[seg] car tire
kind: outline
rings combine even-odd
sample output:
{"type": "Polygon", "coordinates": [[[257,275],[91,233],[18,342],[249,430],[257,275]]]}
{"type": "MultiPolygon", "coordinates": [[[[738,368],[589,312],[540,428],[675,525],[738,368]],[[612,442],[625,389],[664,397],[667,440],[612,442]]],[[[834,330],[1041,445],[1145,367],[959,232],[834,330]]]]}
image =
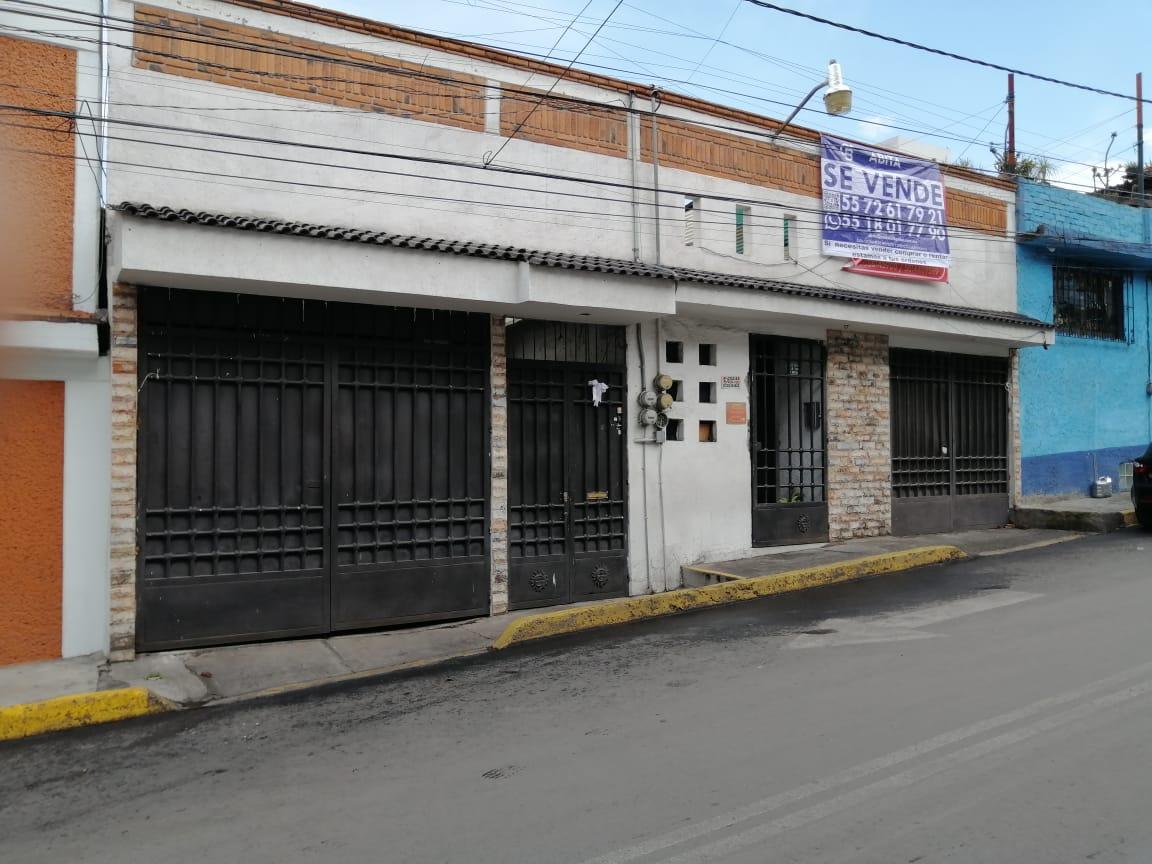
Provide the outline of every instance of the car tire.
{"type": "Polygon", "coordinates": [[[1152,531],[1152,507],[1147,506],[1136,509],[1136,518],[1139,525],[1145,530],[1152,531]]]}

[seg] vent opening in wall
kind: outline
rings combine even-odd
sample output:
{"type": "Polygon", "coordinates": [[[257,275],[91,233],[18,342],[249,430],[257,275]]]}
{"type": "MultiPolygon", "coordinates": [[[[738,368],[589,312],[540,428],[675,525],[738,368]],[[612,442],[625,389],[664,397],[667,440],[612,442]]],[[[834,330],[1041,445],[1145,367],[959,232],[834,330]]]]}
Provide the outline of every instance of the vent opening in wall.
{"type": "Polygon", "coordinates": [[[793,248],[794,240],[794,236],[795,216],[786,214],[783,218],[782,239],[784,256],[786,260],[795,260],[793,248]]]}
{"type": "Polygon", "coordinates": [[[735,212],[735,248],[736,254],[746,254],[747,242],[747,237],[749,229],[750,215],[750,207],[742,205],[737,205],[735,212]]]}
{"type": "Polygon", "coordinates": [[[671,363],[683,363],[684,349],[683,342],[677,341],[667,341],[665,347],[666,362],[671,363]]]}
{"type": "Polygon", "coordinates": [[[674,401],[679,402],[683,401],[683,381],[674,379],[667,391],[674,401]]]}
{"type": "Polygon", "coordinates": [[[710,343],[701,343],[699,346],[699,364],[705,366],[715,366],[717,362],[717,345],[710,343]]]}
{"type": "Polygon", "coordinates": [[[699,402],[705,404],[716,403],[716,382],[699,382],[699,402]]]}
{"type": "Polygon", "coordinates": [[[675,418],[669,418],[666,430],[666,440],[671,441],[683,441],[683,420],[675,418]]]}
{"type": "Polygon", "coordinates": [[[716,442],[716,421],[712,420],[699,420],[698,437],[699,442],[706,443],[712,443],[716,442]]]}
{"type": "Polygon", "coordinates": [[[684,244],[687,246],[695,246],[697,238],[697,224],[699,220],[700,206],[700,199],[697,197],[686,197],[683,204],[684,212],[684,221],[683,225],[684,233],[684,244]]]}

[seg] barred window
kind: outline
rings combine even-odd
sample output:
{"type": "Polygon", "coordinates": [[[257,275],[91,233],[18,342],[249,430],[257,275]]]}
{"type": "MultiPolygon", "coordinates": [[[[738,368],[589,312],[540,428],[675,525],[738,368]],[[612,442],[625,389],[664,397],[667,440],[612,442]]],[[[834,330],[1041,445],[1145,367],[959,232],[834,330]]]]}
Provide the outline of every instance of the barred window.
{"type": "Polygon", "coordinates": [[[1132,274],[1120,271],[1073,267],[1055,267],[1053,271],[1054,311],[1057,331],[1062,334],[1081,337],[1120,341],[1126,340],[1126,301],[1132,274]]]}

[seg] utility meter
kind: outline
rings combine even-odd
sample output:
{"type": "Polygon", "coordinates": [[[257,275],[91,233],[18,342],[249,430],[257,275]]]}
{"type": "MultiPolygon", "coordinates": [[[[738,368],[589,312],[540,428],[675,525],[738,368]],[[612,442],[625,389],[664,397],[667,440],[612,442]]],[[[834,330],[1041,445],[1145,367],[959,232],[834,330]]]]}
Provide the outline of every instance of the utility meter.
{"type": "Polygon", "coordinates": [[[638,404],[642,407],[649,408],[653,408],[657,405],[658,399],[658,394],[655,392],[650,390],[642,391],[637,398],[638,404]]]}
{"type": "Polygon", "coordinates": [[[673,386],[673,379],[665,373],[658,373],[652,381],[654,388],[660,391],[667,391],[673,386]]]}
{"type": "Polygon", "coordinates": [[[657,423],[657,419],[661,416],[657,411],[652,408],[642,408],[638,418],[641,425],[646,426],[652,426],[657,423]]]}
{"type": "Polygon", "coordinates": [[[661,392],[657,398],[656,402],[656,406],[662,413],[667,411],[674,405],[674,400],[671,394],[667,392],[661,392]]]}

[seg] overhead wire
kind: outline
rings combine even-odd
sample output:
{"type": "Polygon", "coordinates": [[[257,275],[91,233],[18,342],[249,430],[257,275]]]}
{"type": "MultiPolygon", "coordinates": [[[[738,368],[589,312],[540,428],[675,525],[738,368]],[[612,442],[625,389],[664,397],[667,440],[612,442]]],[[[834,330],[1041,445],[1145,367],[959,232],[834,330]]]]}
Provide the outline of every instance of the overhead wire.
{"type": "MultiPolygon", "coordinates": [[[[234,39],[208,38],[199,33],[171,25],[160,25],[96,13],[76,12],[104,19],[106,29],[134,33],[142,28],[177,34],[180,41],[201,44],[240,48],[251,51],[308,60],[314,62],[365,68],[449,84],[476,86],[475,81],[429,72],[423,69],[416,70],[377,63],[367,63],[346,58],[313,55],[296,50],[272,47],[234,39]],[[129,25],[117,27],[106,22],[110,20],[129,25]]],[[[206,62],[201,58],[151,50],[147,53],[168,57],[174,60],[193,61],[207,67],[271,77],[339,83],[360,83],[336,76],[298,76],[206,62]]],[[[549,98],[568,104],[581,104],[587,110],[610,110],[637,113],[645,116],[651,112],[622,105],[618,106],[554,93],[549,98]]],[[[739,127],[686,118],[676,118],[684,122],[742,133],[772,137],[769,132],[758,132],[739,127]]],[[[732,95],[746,96],[757,101],[784,106],[788,103],[710,86],[708,89],[732,95]]],[[[539,92],[504,84],[502,91],[535,99],[541,98],[539,92]]],[[[1017,151],[1024,155],[1042,156],[1057,161],[1089,167],[1093,165],[1044,154],[1030,154],[1025,151],[1017,151]]],[[[886,128],[923,134],[925,130],[880,122],[875,124],[886,128]]],[[[26,6],[56,8],[34,0],[4,0],[26,6]]],[[[104,44],[129,50],[139,50],[133,45],[101,39],[104,44]]],[[[806,144],[811,143],[807,137],[784,134],[781,139],[806,144]]],[[[957,136],[936,136],[964,143],[985,143],[957,136]]],[[[56,20],[75,20],[33,13],[24,14],[56,20]]],[[[832,116],[818,109],[809,109],[816,113],[832,116]]],[[[761,118],[768,123],[778,122],[768,118],[761,118]]],[[[599,67],[619,71],[609,67],[599,67]]]]}

